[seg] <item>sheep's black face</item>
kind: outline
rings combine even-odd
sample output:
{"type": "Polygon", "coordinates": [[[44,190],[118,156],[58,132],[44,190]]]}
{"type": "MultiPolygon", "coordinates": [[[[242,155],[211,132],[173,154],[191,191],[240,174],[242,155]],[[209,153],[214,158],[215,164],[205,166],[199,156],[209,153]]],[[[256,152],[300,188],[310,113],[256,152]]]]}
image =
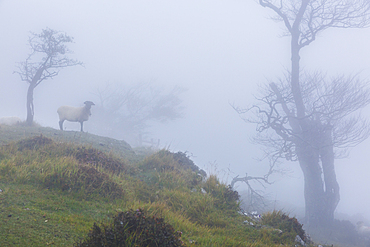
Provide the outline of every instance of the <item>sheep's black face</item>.
{"type": "Polygon", "coordinates": [[[89,106],[96,105],[91,101],[85,101],[84,103],[85,105],[89,106]]]}

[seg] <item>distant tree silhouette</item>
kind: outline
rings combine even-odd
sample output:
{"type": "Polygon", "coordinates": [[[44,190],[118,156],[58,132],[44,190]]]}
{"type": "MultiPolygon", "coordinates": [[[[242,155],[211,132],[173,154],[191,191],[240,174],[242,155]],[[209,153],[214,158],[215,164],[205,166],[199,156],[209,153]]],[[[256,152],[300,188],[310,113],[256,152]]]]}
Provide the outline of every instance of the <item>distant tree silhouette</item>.
{"type": "MultiPolygon", "coordinates": [[[[183,108],[182,101],[179,96],[185,89],[176,87],[167,92],[162,88],[153,86],[148,83],[140,83],[129,86],[122,86],[113,89],[109,85],[104,89],[98,89],[96,94],[99,98],[99,102],[96,107],[94,114],[96,119],[94,122],[95,129],[94,131],[102,135],[117,138],[121,138],[133,145],[138,146],[142,145],[145,140],[147,134],[147,129],[155,122],[159,122],[163,123],[177,119],[181,117],[183,108]]],[[[153,141],[151,145],[158,145],[158,142],[153,141]]]]}

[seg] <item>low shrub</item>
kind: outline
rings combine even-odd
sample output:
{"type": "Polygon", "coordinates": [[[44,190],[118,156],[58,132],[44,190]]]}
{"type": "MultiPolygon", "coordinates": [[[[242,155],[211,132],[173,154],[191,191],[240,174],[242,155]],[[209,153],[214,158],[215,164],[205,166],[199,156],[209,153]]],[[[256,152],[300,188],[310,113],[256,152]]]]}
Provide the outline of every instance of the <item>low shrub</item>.
{"type": "Polygon", "coordinates": [[[275,210],[272,212],[270,212],[263,215],[261,219],[261,224],[273,227],[282,231],[282,238],[287,238],[291,240],[294,240],[297,235],[299,235],[303,241],[307,241],[305,232],[302,227],[302,226],[295,217],[290,217],[286,214],[281,211],[277,211],[275,210]]]}
{"type": "Polygon", "coordinates": [[[146,158],[139,167],[145,170],[155,170],[159,172],[176,170],[190,170],[198,174],[202,177],[206,177],[206,173],[197,166],[194,163],[185,153],[181,152],[173,153],[167,150],[162,150],[146,158]]]}
{"type": "Polygon", "coordinates": [[[72,156],[77,159],[80,163],[87,164],[97,167],[102,167],[107,170],[115,174],[118,174],[122,172],[132,172],[123,160],[108,154],[95,148],[87,147],[81,146],[83,147],[74,147],[67,149],[67,154],[72,156]]]}
{"type": "Polygon", "coordinates": [[[21,140],[17,142],[18,150],[21,151],[26,150],[24,149],[33,150],[37,150],[40,148],[53,143],[52,139],[45,137],[42,135],[38,136],[36,136],[22,140],[21,140]]]}
{"type": "Polygon", "coordinates": [[[138,169],[141,172],[136,175],[141,181],[145,181],[149,186],[154,187],[158,189],[169,188],[187,188],[191,189],[199,185],[203,182],[204,178],[199,167],[198,169],[191,160],[182,155],[172,153],[166,150],[162,150],[144,159],[139,166],[138,169]]]}
{"type": "Polygon", "coordinates": [[[208,177],[203,186],[204,190],[211,195],[216,198],[215,206],[220,209],[225,210],[230,210],[236,212],[239,208],[239,202],[240,196],[237,191],[233,190],[230,185],[228,186],[225,184],[220,182],[218,178],[214,175],[212,175],[208,177]]]}
{"type": "Polygon", "coordinates": [[[177,231],[169,224],[165,223],[163,218],[159,218],[155,216],[146,216],[144,211],[141,209],[137,209],[136,211],[132,210],[121,212],[113,218],[113,222],[110,224],[103,224],[99,227],[95,222],[92,229],[85,240],[79,242],[74,246],[83,247],[87,246],[92,247],[108,246],[112,247],[129,246],[161,247],[172,246],[170,247],[185,246],[181,240],[181,232],[177,231]]]}
{"type": "Polygon", "coordinates": [[[207,177],[205,176],[207,175],[205,171],[201,169],[197,166],[195,164],[189,157],[186,153],[182,152],[178,151],[180,152],[174,153],[172,154],[174,158],[183,169],[189,169],[194,172],[198,174],[203,177],[207,177]]]}

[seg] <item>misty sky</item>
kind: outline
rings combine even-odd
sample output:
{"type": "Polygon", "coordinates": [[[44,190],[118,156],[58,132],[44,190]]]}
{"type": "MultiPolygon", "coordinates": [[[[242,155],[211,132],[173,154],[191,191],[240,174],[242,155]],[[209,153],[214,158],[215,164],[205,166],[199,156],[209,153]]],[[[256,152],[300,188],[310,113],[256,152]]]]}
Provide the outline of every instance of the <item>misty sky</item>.
{"type": "MultiPolygon", "coordinates": [[[[177,85],[188,89],[182,96],[185,108],[184,117],[166,125],[159,125],[152,128],[153,137],[159,139],[162,146],[174,151],[186,151],[193,155],[192,159],[202,168],[219,171],[220,177],[225,179],[247,173],[253,176],[262,176],[267,169],[266,163],[257,161],[259,147],[249,144],[248,139],[254,132],[255,126],[244,123],[230,105],[247,106],[254,102],[253,94],[257,93],[257,85],[282,75],[285,69],[290,67],[289,48],[289,37],[282,37],[284,26],[269,19],[273,12],[259,6],[255,0],[155,0],[108,0],[104,1],[90,0],[0,0],[0,100],[0,116],[18,116],[25,120],[27,84],[12,72],[16,69],[16,63],[25,60],[29,50],[27,39],[31,31],[37,33],[46,27],[65,32],[74,38],[75,43],[68,47],[75,52],[70,57],[84,62],[85,66],[64,69],[52,80],[42,82],[34,91],[35,120],[44,126],[58,128],[57,108],[62,105],[80,106],[86,100],[96,101],[95,90],[106,85],[128,85],[141,82],[150,82],[158,86],[171,87],[177,85]]],[[[303,68],[309,70],[324,70],[329,75],[359,73],[364,80],[370,76],[370,29],[329,29],[320,35],[310,46],[303,49],[301,55],[303,68]]],[[[341,201],[337,210],[350,214],[362,213],[370,218],[370,200],[368,192],[370,168],[368,163],[370,156],[368,149],[370,141],[366,142],[353,149],[349,158],[337,161],[337,175],[341,190],[341,201]]],[[[292,172],[284,177],[275,177],[276,183],[269,189],[272,199],[287,201],[296,205],[303,205],[303,177],[297,164],[287,164],[292,172]]],[[[89,132],[89,122],[85,122],[84,129],[89,132]]],[[[364,111],[364,115],[369,115],[370,111],[364,111]]],[[[94,121],[94,108],[93,115],[89,121],[94,121]]],[[[80,130],[77,123],[75,130],[80,130]]]]}

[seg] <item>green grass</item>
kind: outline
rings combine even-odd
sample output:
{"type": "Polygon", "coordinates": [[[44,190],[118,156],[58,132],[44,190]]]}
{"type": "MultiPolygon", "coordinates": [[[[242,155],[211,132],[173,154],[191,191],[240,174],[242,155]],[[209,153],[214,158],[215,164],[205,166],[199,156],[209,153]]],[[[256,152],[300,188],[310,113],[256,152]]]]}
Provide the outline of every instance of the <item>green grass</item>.
{"type": "Polygon", "coordinates": [[[45,246],[52,243],[57,246],[72,246],[75,240],[87,232],[95,220],[99,220],[109,216],[109,209],[112,210],[109,204],[102,208],[99,204],[91,202],[77,201],[69,196],[60,194],[53,191],[35,189],[32,185],[8,184],[0,183],[0,187],[5,191],[0,194],[0,205],[1,229],[0,246],[45,246]]]}
{"type": "Polygon", "coordinates": [[[243,224],[247,217],[238,214],[238,195],[214,176],[202,178],[202,172],[188,159],[181,153],[174,154],[164,149],[149,156],[147,152],[134,157],[134,152],[130,147],[123,149],[119,155],[101,148],[95,143],[102,141],[101,136],[95,141],[94,136],[86,137],[89,141],[85,143],[78,142],[74,144],[60,138],[65,132],[47,129],[44,134],[43,128],[39,127],[32,131],[23,127],[13,129],[1,126],[0,131],[19,133],[13,138],[7,134],[0,147],[0,189],[4,191],[0,193],[0,246],[72,246],[78,241],[85,239],[95,223],[100,224],[110,224],[114,216],[121,212],[141,208],[149,215],[161,217],[177,231],[181,231],[183,243],[188,246],[294,246],[293,234],[283,236],[271,228],[254,227],[243,224]],[[39,132],[36,136],[24,139],[18,138],[22,130],[25,137],[30,136],[24,132],[39,132]],[[51,139],[47,137],[52,132],[56,132],[58,137],[51,139]],[[208,193],[203,194],[202,189],[208,193]]]}

